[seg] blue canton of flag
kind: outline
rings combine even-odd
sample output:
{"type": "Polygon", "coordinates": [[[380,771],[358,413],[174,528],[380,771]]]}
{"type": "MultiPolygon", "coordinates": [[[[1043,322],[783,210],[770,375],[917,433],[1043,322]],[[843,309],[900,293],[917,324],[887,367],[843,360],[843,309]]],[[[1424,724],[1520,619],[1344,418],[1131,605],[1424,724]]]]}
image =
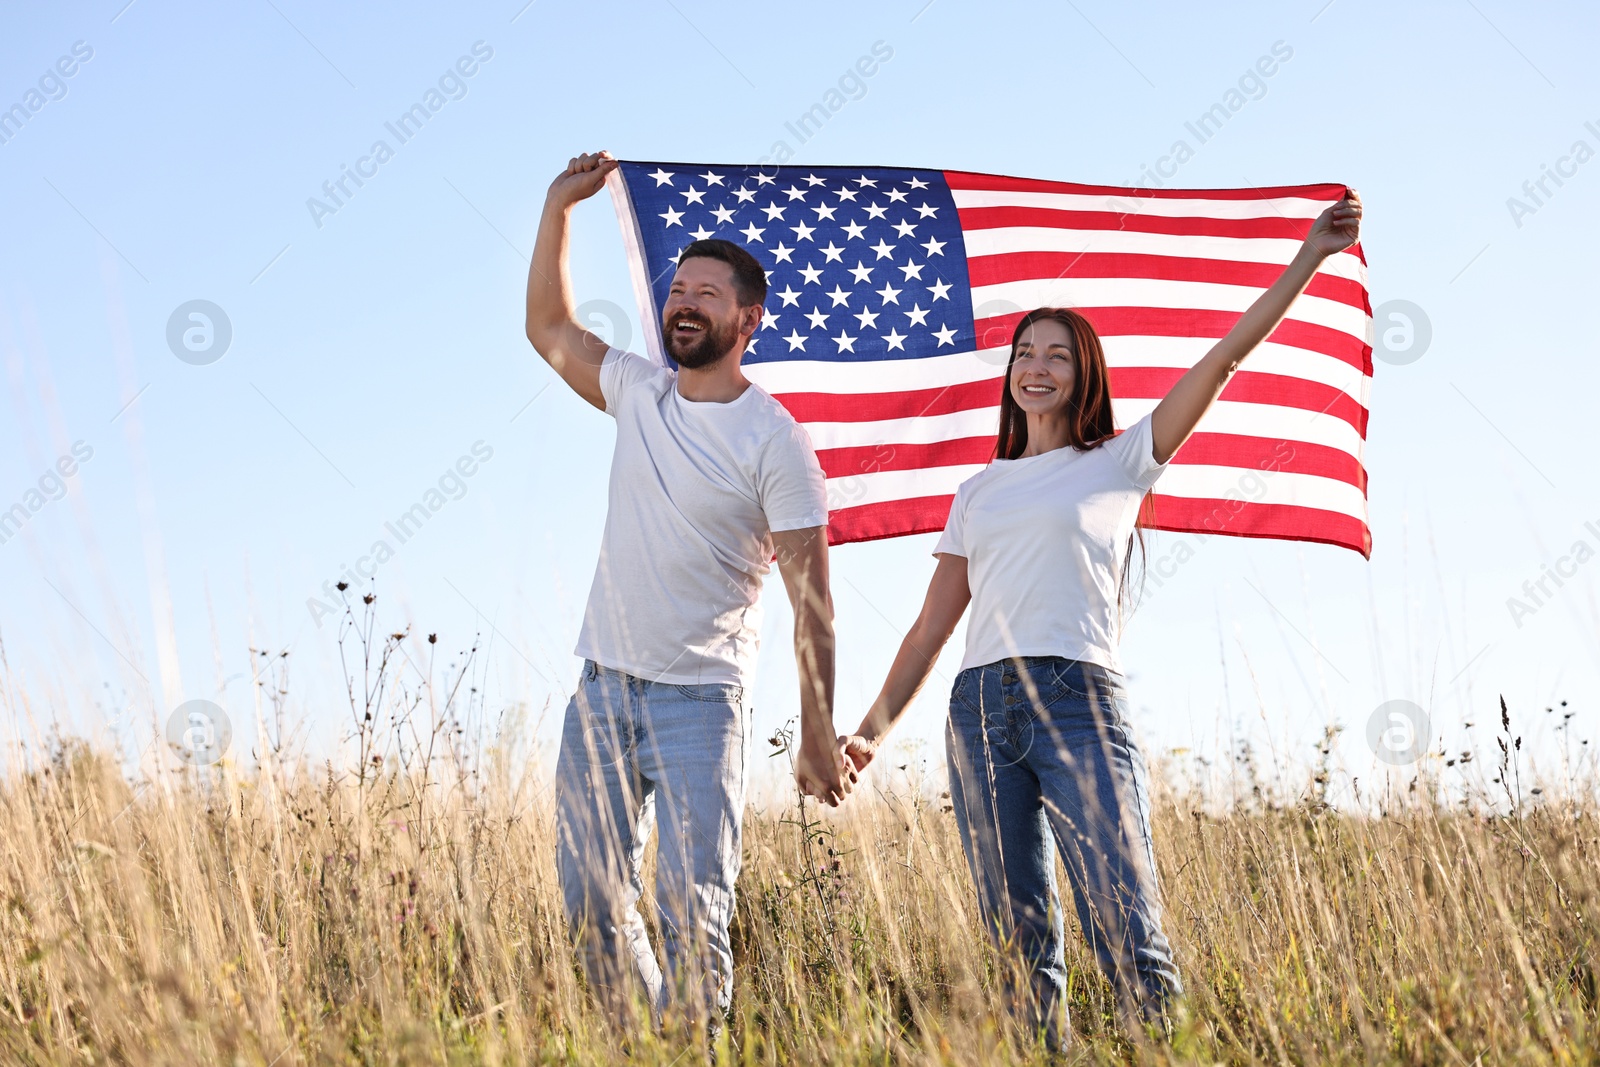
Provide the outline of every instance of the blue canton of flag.
{"type": "Polygon", "coordinates": [[[743,359],[746,365],[787,360],[862,361],[905,359],[974,351],[974,322],[960,222],[943,172],[930,170],[714,166],[688,171],[667,164],[623,162],[620,169],[650,280],[648,297],[654,321],[645,325],[653,356],[664,358],[657,332],[679,253],[694,240],[720,238],[746,248],[766,270],[769,287],[764,318],[743,359]]]}

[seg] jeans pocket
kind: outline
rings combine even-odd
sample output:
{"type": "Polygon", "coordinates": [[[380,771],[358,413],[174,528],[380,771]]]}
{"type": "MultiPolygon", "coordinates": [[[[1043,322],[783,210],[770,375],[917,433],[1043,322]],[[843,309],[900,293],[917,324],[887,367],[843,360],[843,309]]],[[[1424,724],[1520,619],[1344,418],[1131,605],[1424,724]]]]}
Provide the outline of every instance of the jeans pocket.
{"type": "Polygon", "coordinates": [[[706,703],[723,704],[736,707],[742,703],[743,689],[739,685],[723,683],[698,683],[678,685],[673,687],[678,693],[688,699],[706,703]]]}

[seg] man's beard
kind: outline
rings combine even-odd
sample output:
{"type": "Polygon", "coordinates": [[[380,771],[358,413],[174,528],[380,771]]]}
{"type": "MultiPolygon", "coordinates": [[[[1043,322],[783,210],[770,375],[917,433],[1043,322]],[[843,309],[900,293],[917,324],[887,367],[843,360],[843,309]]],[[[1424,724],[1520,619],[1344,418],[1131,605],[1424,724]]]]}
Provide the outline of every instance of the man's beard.
{"type": "Polygon", "coordinates": [[[718,324],[698,314],[684,313],[663,325],[663,339],[665,350],[681,368],[700,369],[716,363],[729,353],[738,337],[737,323],[718,324]],[[699,324],[703,329],[693,341],[685,345],[674,331],[678,323],[686,321],[699,324]]]}

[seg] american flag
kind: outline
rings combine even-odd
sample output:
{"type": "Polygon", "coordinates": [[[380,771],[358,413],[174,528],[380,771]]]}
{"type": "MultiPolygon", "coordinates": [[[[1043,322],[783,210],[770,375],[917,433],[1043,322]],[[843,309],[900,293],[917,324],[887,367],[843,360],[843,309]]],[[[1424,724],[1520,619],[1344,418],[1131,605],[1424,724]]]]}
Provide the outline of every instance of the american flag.
{"type": "MultiPolygon", "coordinates": [[[[1319,213],[1346,193],[1340,184],[1219,190],[1132,189],[926,169],[740,166],[626,161],[609,177],[643,321],[658,324],[679,253],[693,240],[716,237],[744,246],[768,272],[765,317],[742,361],[747,376],[778,399],[808,431],[828,480],[831,544],[942,530],[957,486],[993,458],[1003,377],[1014,325],[1025,312],[1041,305],[1072,306],[1091,320],[1104,341],[1119,429],[1145,415],[1282,271],[1319,213]]],[[[1371,323],[1364,256],[1359,245],[1328,259],[1279,327],[1235,375],[1157,485],[1146,526],[1184,532],[1295,539],[1342,545],[1370,556],[1363,454],[1371,376],[1371,323]]],[[[646,329],[652,357],[667,363],[657,330],[646,329]]]]}

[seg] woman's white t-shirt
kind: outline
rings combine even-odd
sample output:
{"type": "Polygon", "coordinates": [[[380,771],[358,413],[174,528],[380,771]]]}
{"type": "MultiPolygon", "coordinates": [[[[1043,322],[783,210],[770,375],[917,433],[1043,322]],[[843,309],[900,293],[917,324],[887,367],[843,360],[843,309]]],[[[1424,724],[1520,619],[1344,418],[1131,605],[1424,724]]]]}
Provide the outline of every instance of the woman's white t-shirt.
{"type": "Polygon", "coordinates": [[[995,460],[959,487],[944,531],[933,553],[966,557],[972,598],[962,670],[1019,656],[1057,656],[1096,663],[1120,673],[1118,592],[1124,555],[1143,497],[1167,467],[1155,462],[1149,415],[1087,452],[1067,447],[1016,460],[995,460]]]}

